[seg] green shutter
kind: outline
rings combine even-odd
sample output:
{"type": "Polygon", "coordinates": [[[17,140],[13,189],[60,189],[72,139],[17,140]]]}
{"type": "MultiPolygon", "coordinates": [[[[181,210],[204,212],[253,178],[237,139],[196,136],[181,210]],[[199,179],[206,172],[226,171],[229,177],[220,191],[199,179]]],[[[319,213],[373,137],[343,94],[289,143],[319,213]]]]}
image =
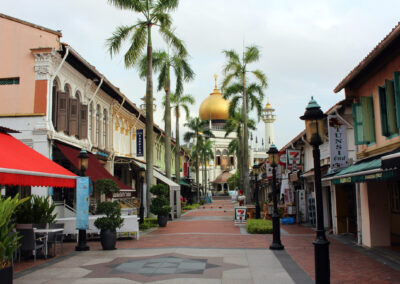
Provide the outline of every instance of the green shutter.
{"type": "Polygon", "coordinates": [[[381,127],[382,135],[387,137],[390,136],[388,124],[387,113],[387,104],[385,87],[378,87],[379,100],[380,104],[380,109],[381,127]]]}
{"type": "Polygon", "coordinates": [[[353,122],[355,139],[355,143],[356,145],[360,145],[365,144],[364,140],[363,123],[362,111],[362,107],[360,103],[358,103],[352,105],[353,113],[353,122]]]}
{"type": "Polygon", "coordinates": [[[396,118],[396,109],[394,93],[394,86],[393,81],[389,80],[386,80],[385,82],[386,96],[387,110],[388,128],[390,135],[396,134],[398,131],[397,123],[396,118]]]}
{"type": "Polygon", "coordinates": [[[397,126],[400,126],[400,72],[394,72],[394,87],[396,110],[396,116],[397,126]]]}
{"type": "Polygon", "coordinates": [[[364,137],[364,141],[368,143],[375,142],[375,132],[374,117],[373,98],[374,97],[371,96],[367,97],[361,97],[361,101],[363,117],[363,125],[364,137]]]}

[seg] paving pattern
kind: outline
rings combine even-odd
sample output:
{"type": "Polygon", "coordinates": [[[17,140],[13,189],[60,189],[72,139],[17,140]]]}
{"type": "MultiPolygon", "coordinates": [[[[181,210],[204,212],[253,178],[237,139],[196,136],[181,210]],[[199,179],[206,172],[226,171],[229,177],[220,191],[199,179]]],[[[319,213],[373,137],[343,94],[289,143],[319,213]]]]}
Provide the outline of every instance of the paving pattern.
{"type": "MultiPolygon", "coordinates": [[[[299,225],[281,225],[281,238],[286,250],[278,252],[267,250],[272,240],[272,235],[255,235],[247,234],[244,228],[233,225],[233,205],[230,200],[219,200],[186,213],[179,219],[168,223],[167,227],[154,230],[141,236],[140,240],[121,240],[117,242],[117,251],[102,251],[99,242],[88,242],[91,250],[87,252],[74,252],[75,243],[64,243],[64,253],[49,261],[43,260],[23,262],[15,265],[16,276],[15,283],[177,283],[311,283],[314,278],[314,249],[312,243],[315,238],[315,233],[312,229],[299,225]]],[[[330,238],[331,283],[400,283],[400,264],[390,265],[370,255],[370,251],[360,248],[346,245],[334,238],[330,238]]]]}

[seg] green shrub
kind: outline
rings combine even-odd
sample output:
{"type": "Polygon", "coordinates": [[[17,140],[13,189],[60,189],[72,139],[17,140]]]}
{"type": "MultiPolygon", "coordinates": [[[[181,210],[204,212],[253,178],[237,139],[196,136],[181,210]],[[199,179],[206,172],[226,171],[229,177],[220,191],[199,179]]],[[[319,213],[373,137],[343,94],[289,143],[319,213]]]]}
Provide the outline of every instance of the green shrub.
{"type": "Polygon", "coordinates": [[[184,206],[182,206],[182,209],[185,210],[192,210],[196,209],[201,205],[199,204],[196,203],[192,204],[187,204],[184,206]]]}
{"type": "Polygon", "coordinates": [[[96,219],[94,223],[94,224],[98,229],[103,230],[111,230],[113,231],[122,226],[124,220],[121,216],[120,204],[116,201],[112,202],[107,201],[100,203],[97,207],[96,214],[104,214],[107,216],[105,217],[101,217],[96,219]]]}
{"type": "Polygon", "coordinates": [[[41,223],[48,224],[53,223],[57,215],[58,214],[53,214],[55,208],[55,204],[50,202],[50,197],[48,196],[46,197],[31,195],[27,201],[21,204],[17,209],[15,213],[16,222],[20,224],[41,223]]]}
{"type": "Polygon", "coordinates": [[[248,219],[246,223],[246,229],[248,233],[253,234],[271,234],[273,229],[271,220],[257,219],[248,219]]]}
{"type": "Polygon", "coordinates": [[[111,179],[103,178],[104,179],[100,179],[96,180],[94,185],[95,189],[96,190],[103,194],[104,194],[109,197],[109,195],[110,197],[113,193],[121,191],[118,185],[115,181],[111,179]]]}
{"type": "Polygon", "coordinates": [[[157,218],[145,218],[143,223],[141,224],[139,224],[139,228],[141,231],[146,230],[151,228],[159,226],[158,225],[158,223],[157,218]]]}
{"type": "Polygon", "coordinates": [[[151,200],[150,211],[150,212],[156,215],[168,215],[171,210],[171,208],[168,197],[169,197],[169,191],[167,186],[162,184],[155,184],[157,185],[153,185],[150,189],[150,191],[155,197],[151,200]]]}
{"type": "Polygon", "coordinates": [[[0,270],[11,265],[13,255],[20,245],[18,241],[20,238],[14,230],[15,224],[11,221],[15,209],[22,204],[27,203],[28,198],[18,200],[18,194],[13,198],[6,198],[0,197],[0,270]]]}

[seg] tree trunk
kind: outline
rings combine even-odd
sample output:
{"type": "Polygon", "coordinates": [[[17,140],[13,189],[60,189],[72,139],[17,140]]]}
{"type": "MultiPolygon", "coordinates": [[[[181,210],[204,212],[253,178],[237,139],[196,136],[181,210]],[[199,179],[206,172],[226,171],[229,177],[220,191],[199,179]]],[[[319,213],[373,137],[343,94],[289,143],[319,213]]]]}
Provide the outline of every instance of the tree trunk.
{"type": "Polygon", "coordinates": [[[248,145],[248,129],[247,120],[248,122],[247,113],[247,104],[246,83],[245,72],[243,72],[243,125],[243,164],[244,190],[248,204],[252,202],[252,198],[249,185],[249,176],[248,145]]]}
{"type": "Polygon", "coordinates": [[[165,164],[166,174],[167,178],[171,179],[171,163],[172,159],[171,152],[171,117],[170,96],[170,76],[169,71],[168,69],[167,80],[166,92],[165,109],[165,164]]]}
{"type": "Polygon", "coordinates": [[[148,34],[147,57],[147,67],[146,101],[146,166],[146,182],[147,186],[146,195],[146,199],[147,217],[149,216],[150,196],[150,192],[149,190],[153,184],[153,154],[154,149],[153,118],[153,93],[152,70],[152,53],[151,30],[151,26],[149,23],[148,28],[148,34]]]}
{"type": "Polygon", "coordinates": [[[177,183],[181,188],[180,183],[180,146],[179,119],[179,105],[177,105],[176,108],[176,137],[175,156],[175,167],[176,181],[177,183]]]}
{"type": "Polygon", "coordinates": [[[242,142],[241,133],[238,133],[238,146],[237,153],[238,155],[237,168],[239,172],[239,188],[240,190],[244,190],[244,184],[243,169],[242,171],[243,164],[242,146],[242,142]]]}

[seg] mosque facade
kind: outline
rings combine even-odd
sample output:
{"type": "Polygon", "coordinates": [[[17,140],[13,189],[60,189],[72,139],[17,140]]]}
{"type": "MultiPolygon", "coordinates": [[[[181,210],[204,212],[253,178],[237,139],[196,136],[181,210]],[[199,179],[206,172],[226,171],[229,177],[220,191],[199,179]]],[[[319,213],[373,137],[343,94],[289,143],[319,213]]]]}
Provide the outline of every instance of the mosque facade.
{"type": "MultiPolygon", "coordinates": [[[[212,142],[213,147],[214,159],[209,161],[205,168],[202,164],[199,169],[200,173],[200,178],[199,182],[203,189],[211,190],[214,195],[220,195],[227,194],[229,190],[235,190],[228,187],[227,180],[236,172],[238,165],[237,157],[233,154],[229,154],[228,148],[231,141],[237,138],[237,134],[233,132],[226,136],[224,127],[229,117],[229,100],[224,99],[220,91],[217,86],[217,76],[214,74],[215,84],[213,92],[200,104],[199,115],[201,119],[209,121],[209,128],[215,136],[209,138],[212,142]]],[[[268,102],[264,108],[262,118],[265,125],[265,137],[261,138],[259,142],[256,136],[254,140],[250,137],[249,146],[249,166],[264,160],[268,157],[266,153],[270,145],[274,143],[273,123],[275,120],[274,108],[268,102]]]]}

